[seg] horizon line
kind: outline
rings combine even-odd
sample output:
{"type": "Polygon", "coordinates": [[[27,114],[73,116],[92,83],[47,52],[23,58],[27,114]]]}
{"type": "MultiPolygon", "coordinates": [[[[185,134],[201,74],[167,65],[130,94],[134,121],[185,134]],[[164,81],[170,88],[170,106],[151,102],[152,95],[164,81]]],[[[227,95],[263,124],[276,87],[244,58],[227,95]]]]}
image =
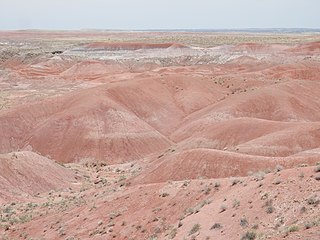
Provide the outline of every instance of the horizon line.
{"type": "Polygon", "coordinates": [[[143,29],[135,28],[137,29],[111,28],[88,28],[66,29],[53,29],[39,28],[5,29],[0,29],[1,32],[8,31],[118,31],[123,32],[128,31],[128,32],[132,31],[150,32],[162,31],[167,32],[182,32],[187,31],[193,32],[197,31],[202,32],[200,31],[207,32],[220,32],[218,31],[226,32],[231,31],[240,32],[251,31],[256,32],[254,31],[269,32],[301,32],[301,31],[305,32],[309,31],[314,32],[320,32],[320,28],[295,27],[280,27],[274,28],[264,27],[260,28],[254,27],[249,27],[247,28],[153,28],[143,29]]]}

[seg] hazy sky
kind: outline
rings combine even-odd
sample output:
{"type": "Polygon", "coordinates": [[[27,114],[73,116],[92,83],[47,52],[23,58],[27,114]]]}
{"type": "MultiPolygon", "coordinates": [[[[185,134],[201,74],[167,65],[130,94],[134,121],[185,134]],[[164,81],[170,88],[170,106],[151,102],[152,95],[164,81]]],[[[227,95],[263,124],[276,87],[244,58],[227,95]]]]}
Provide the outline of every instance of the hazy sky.
{"type": "Polygon", "coordinates": [[[320,0],[0,0],[0,29],[24,29],[29,28],[52,29],[83,29],[87,28],[108,29],[198,29],[249,28],[320,28],[320,0]]]}

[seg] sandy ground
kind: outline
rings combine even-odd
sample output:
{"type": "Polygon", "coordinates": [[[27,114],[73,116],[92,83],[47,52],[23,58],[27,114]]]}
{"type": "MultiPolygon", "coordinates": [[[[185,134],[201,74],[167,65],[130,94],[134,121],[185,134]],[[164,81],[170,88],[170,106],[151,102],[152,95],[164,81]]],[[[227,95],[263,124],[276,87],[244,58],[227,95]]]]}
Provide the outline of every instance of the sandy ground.
{"type": "Polygon", "coordinates": [[[310,33],[296,34],[210,33],[64,32],[44,32],[19,31],[0,33],[0,239],[199,239],[306,239],[315,240],[320,238],[320,94],[320,35],[310,33]]]}

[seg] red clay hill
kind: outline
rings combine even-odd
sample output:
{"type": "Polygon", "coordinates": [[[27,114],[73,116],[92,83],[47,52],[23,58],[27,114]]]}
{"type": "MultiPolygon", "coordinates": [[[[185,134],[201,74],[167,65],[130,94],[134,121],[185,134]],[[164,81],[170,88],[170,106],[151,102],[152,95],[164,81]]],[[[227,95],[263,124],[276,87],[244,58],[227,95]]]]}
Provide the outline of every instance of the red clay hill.
{"type": "Polygon", "coordinates": [[[319,37],[315,35],[279,35],[277,43],[271,35],[244,35],[249,42],[242,42],[243,35],[209,33],[205,34],[171,33],[107,33],[92,32],[38,33],[43,40],[40,44],[33,32],[0,32],[0,239],[199,239],[319,239],[320,221],[319,163],[320,159],[320,84],[319,37]],[[215,47],[210,44],[221,39],[226,42],[215,47]],[[154,42],[142,40],[154,37],[154,42]],[[126,41],[112,41],[123,37],[126,41]]]}

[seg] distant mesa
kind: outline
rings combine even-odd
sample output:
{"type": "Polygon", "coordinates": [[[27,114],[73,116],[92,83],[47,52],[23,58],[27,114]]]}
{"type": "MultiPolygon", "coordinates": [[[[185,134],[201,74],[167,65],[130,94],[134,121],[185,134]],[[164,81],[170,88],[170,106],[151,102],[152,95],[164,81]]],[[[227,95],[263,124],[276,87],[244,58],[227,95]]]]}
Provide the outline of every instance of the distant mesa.
{"type": "Polygon", "coordinates": [[[298,53],[319,53],[320,51],[320,41],[316,42],[313,42],[300,44],[296,45],[288,50],[289,52],[298,53]]]}
{"type": "Polygon", "coordinates": [[[253,53],[266,52],[270,53],[276,51],[282,51],[288,48],[287,46],[279,44],[268,44],[252,43],[248,42],[250,43],[242,43],[231,47],[231,51],[240,52],[248,52],[253,53]]]}
{"type": "Polygon", "coordinates": [[[85,48],[88,50],[96,50],[113,51],[117,51],[124,50],[131,51],[143,49],[156,49],[181,48],[188,48],[188,47],[182,44],[178,43],[135,43],[131,42],[125,43],[113,43],[99,42],[95,42],[97,43],[92,43],[87,45],[83,48],[85,48]]]}
{"type": "Polygon", "coordinates": [[[235,46],[233,46],[232,50],[237,51],[258,51],[265,50],[268,46],[263,44],[253,43],[242,43],[240,44],[239,44],[235,46]]]}
{"type": "Polygon", "coordinates": [[[248,43],[243,43],[235,45],[230,48],[231,51],[238,52],[251,52],[249,53],[266,52],[270,53],[273,52],[282,52],[282,51],[286,52],[295,53],[308,54],[319,53],[320,51],[320,41],[316,41],[318,42],[311,42],[299,44],[291,46],[278,44],[272,44],[248,43]]]}

